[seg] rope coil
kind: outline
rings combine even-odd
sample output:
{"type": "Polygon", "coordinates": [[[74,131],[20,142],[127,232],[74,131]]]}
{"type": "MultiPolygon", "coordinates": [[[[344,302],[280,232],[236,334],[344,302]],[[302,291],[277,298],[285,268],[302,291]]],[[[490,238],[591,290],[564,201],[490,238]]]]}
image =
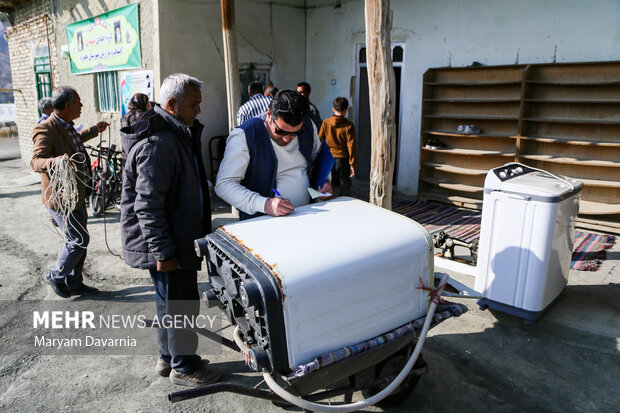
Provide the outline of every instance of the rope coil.
{"type": "MultiPolygon", "coordinates": [[[[51,180],[47,189],[49,195],[47,205],[52,206],[57,213],[62,217],[62,226],[60,229],[65,236],[73,225],[69,221],[69,216],[76,208],[79,198],[79,183],[83,183],[79,176],[79,165],[85,162],[84,156],[80,153],[76,153],[70,157],[65,155],[51,163],[48,169],[48,175],[51,180]]],[[[76,245],[83,246],[85,240],[81,239],[76,245]]],[[[80,229],[86,231],[85,227],[80,229]]],[[[86,186],[91,186],[87,183],[86,186]]]]}
{"type": "Polygon", "coordinates": [[[78,184],[76,169],[72,163],[72,159],[66,155],[53,162],[49,168],[49,174],[50,182],[48,188],[50,195],[48,199],[48,204],[53,205],[55,210],[63,216],[63,223],[66,224],[66,220],[69,214],[75,209],[79,199],[78,184]]]}

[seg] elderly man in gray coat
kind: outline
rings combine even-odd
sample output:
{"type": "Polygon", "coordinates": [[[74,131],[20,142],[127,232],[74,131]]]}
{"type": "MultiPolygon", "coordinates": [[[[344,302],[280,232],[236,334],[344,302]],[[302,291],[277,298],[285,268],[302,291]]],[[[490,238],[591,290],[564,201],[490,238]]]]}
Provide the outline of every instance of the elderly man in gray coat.
{"type": "MultiPolygon", "coordinates": [[[[160,321],[166,316],[197,317],[200,305],[196,271],[201,268],[201,260],[194,252],[193,241],[212,231],[208,185],[200,150],[200,137],[204,126],[195,118],[200,112],[202,82],[185,74],[172,74],[163,81],[160,91],[161,106],[156,106],[144,114],[135,125],[121,129],[123,150],[127,155],[124,177],[121,210],[123,258],[130,267],[148,269],[155,287],[158,317],[160,321]]],[[[196,352],[199,339],[194,331],[182,329],[160,328],[157,335],[161,353],[156,365],[157,373],[170,379],[172,383],[190,386],[201,386],[218,380],[218,375],[207,369],[196,352]]]]}

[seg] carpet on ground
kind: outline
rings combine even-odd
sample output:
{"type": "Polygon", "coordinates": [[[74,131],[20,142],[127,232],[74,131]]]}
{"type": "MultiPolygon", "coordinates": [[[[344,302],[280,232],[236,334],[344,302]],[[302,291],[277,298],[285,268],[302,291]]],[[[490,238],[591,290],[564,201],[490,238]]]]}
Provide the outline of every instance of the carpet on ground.
{"type": "MultiPolygon", "coordinates": [[[[443,231],[451,237],[470,243],[479,238],[480,234],[481,211],[460,208],[450,205],[435,202],[413,201],[394,199],[392,210],[414,220],[422,225],[433,235],[443,231]]],[[[606,250],[612,247],[615,242],[616,237],[612,235],[605,235],[579,231],[575,231],[575,237],[574,248],[572,256],[571,269],[586,271],[597,271],[606,257],[606,250]]]]}

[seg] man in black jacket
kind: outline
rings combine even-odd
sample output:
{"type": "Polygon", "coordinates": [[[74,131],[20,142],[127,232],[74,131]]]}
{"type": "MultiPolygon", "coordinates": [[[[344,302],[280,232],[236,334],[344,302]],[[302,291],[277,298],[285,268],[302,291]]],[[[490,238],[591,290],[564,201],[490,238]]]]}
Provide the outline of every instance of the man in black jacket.
{"type": "Polygon", "coordinates": [[[306,82],[301,82],[297,84],[297,90],[308,102],[310,108],[310,112],[309,114],[310,118],[315,125],[317,129],[317,134],[320,129],[322,124],[322,120],[318,109],[310,100],[311,88],[310,84],[306,82]]]}
{"type": "MultiPolygon", "coordinates": [[[[164,79],[160,92],[161,105],[146,112],[135,125],[121,129],[123,150],[127,155],[124,177],[121,210],[123,257],[128,266],[149,270],[155,288],[158,318],[162,320],[166,316],[197,316],[200,306],[196,272],[201,268],[201,260],[194,252],[193,241],[212,231],[208,185],[199,144],[203,126],[196,118],[200,111],[202,82],[185,74],[173,74],[164,79]]],[[[160,354],[156,367],[157,374],[169,377],[172,383],[190,386],[198,386],[218,381],[218,375],[207,369],[196,354],[198,339],[196,333],[190,330],[159,328],[158,335],[160,354]]]]}

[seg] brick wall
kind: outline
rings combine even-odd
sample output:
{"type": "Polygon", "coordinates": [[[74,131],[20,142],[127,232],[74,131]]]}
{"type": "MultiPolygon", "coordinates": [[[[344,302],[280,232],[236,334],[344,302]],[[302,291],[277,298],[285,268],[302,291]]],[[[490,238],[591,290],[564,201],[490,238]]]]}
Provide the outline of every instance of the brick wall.
{"type": "Polygon", "coordinates": [[[21,90],[21,92],[14,92],[20,148],[22,159],[25,163],[29,163],[33,147],[31,137],[31,133],[38,119],[36,84],[34,72],[34,54],[37,47],[48,46],[48,34],[49,32],[50,62],[52,73],[52,80],[58,78],[56,46],[55,35],[52,22],[49,17],[51,13],[49,6],[50,2],[43,0],[36,0],[28,2],[22,7],[9,15],[14,26],[6,30],[8,40],[13,88],[21,90]]]}
{"type": "Polygon", "coordinates": [[[60,56],[61,47],[67,44],[66,25],[86,19],[132,3],[139,3],[142,61],[142,69],[150,69],[154,70],[155,96],[157,96],[159,83],[159,59],[157,14],[157,2],[152,0],[115,0],[114,2],[97,0],[30,0],[9,16],[14,27],[7,29],[13,81],[13,87],[22,91],[14,93],[17,112],[17,119],[22,160],[28,164],[32,155],[32,131],[38,119],[36,84],[34,73],[34,50],[40,46],[47,46],[48,42],[46,27],[49,34],[49,52],[53,86],[70,85],[78,91],[83,104],[82,113],[76,124],[89,127],[99,121],[105,121],[111,124],[110,129],[103,134],[103,138],[120,146],[120,112],[100,112],[98,107],[96,74],[71,75],[70,60],[60,56]]]}

